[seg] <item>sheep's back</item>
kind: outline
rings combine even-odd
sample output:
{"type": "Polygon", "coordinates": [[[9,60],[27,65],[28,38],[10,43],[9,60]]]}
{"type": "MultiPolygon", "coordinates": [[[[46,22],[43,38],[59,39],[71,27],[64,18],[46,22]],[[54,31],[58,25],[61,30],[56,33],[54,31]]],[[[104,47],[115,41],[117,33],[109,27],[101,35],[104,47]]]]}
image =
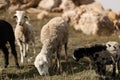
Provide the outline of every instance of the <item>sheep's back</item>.
{"type": "Polygon", "coordinates": [[[45,25],[43,27],[41,31],[41,41],[43,44],[47,42],[45,41],[50,41],[56,43],[62,43],[62,44],[67,41],[68,35],[68,26],[67,22],[66,22],[60,17],[56,17],[58,18],[54,18],[51,20],[45,25]]]}
{"type": "Polygon", "coordinates": [[[15,41],[15,39],[13,29],[10,23],[7,22],[3,20],[0,20],[0,47],[5,44],[6,44],[7,41],[15,41]]]}

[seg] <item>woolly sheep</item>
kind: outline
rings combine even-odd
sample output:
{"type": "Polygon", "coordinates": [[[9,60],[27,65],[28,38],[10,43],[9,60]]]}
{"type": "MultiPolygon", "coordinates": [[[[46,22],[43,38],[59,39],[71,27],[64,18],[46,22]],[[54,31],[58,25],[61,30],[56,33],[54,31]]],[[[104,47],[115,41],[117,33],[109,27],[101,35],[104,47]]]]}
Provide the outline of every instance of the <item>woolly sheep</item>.
{"type": "Polygon", "coordinates": [[[56,52],[57,62],[57,68],[59,69],[57,69],[60,73],[61,71],[60,56],[62,45],[64,45],[66,57],[66,61],[67,59],[67,51],[68,35],[68,25],[66,21],[61,17],[56,17],[52,19],[45,25],[44,25],[41,31],[41,42],[43,45],[41,51],[36,57],[34,63],[34,64],[38,71],[40,75],[45,75],[49,74],[48,70],[50,66],[51,62],[50,59],[51,61],[51,55],[56,52]]]}
{"type": "Polygon", "coordinates": [[[28,54],[29,46],[30,41],[32,44],[33,50],[35,55],[35,36],[34,32],[33,27],[27,20],[28,20],[28,17],[25,11],[16,11],[16,14],[13,16],[16,18],[18,19],[16,19],[17,23],[15,30],[15,37],[18,44],[20,48],[21,58],[21,63],[25,62],[24,61],[24,58],[26,55],[27,52],[28,54]]]}

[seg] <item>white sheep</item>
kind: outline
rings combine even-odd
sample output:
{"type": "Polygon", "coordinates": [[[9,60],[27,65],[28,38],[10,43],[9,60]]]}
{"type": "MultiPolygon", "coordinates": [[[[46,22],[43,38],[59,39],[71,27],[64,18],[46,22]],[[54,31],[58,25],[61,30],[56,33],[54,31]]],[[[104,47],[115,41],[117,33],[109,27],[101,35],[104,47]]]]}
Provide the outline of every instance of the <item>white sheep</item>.
{"type": "Polygon", "coordinates": [[[35,60],[34,64],[38,71],[40,75],[45,75],[49,74],[48,70],[50,66],[51,62],[50,63],[52,54],[56,52],[57,64],[57,69],[60,73],[61,71],[60,56],[62,45],[66,46],[65,47],[66,61],[67,59],[67,51],[68,35],[68,23],[61,17],[56,17],[52,19],[45,25],[44,25],[41,31],[41,42],[43,45],[41,51],[37,56],[35,59],[35,60]]]}
{"type": "Polygon", "coordinates": [[[36,53],[35,48],[35,36],[34,32],[33,27],[27,20],[28,20],[28,17],[25,11],[16,11],[16,15],[15,13],[14,18],[16,18],[17,24],[15,30],[15,37],[18,44],[20,48],[21,58],[21,63],[25,62],[24,61],[24,57],[26,56],[26,53],[28,53],[29,47],[29,43],[31,42],[33,47],[34,55],[36,53]]]}

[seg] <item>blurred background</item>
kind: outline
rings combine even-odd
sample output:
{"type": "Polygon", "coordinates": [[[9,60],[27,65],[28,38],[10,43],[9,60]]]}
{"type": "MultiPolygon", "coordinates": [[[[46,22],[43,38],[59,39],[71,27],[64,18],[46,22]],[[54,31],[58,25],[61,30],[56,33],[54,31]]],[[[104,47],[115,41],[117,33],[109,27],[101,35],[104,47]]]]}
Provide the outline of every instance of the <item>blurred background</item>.
{"type": "MultiPolygon", "coordinates": [[[[73,54],[74,48],[79,47],[84,47],[100,43],[105,43],[109,41],[116,41],[120,43],[120,0],[0,0],[0,19],[3,19],[7,21],[15,28],[16,22],[13,18],[12,18],[16,10],[24,10],[26,11],[30,18],[30,23],[34,26],[35,32],[35,45],[37,53],[34,55],[31,50],[30,56],[32,57],[37,55],[40,51],[42,47],[42,45],[40,41],[40,32],[42,27],[51,19],[57,16],[60,16],[64,18],[70,23],[69,32],[68,53],[69,57],[68,63],[65,62],[64,55],[64,51],[63,49],[61,53],[62,57],[62,61],[63,73],[60,75],[56,75],[56,70],[52,68],[51,70],[50,68],[50,76],[40,76],[33,64],[33,62],[22,64],[20,64],[21,68],[20,70],[17,70],[13,67],[14,63],[13,58],[12,60],[12,56],[10,53],[10,64],[7,69],[2,69],[3,59],[1,55],[0,58],[0,77],[3,76],[4,78],[3,80],[54,80],[120,80],[120,79],[117,78],[115,79],[111,77],[112,70],[111,72],[111,67],[108,67],[107,74],[107,79],[96,74],[94,70],[90,69],[92,62],[89,58],[85,58],[79,61],[78,63],[74,62],[71,56],[73,54]]],[[[20,53],[18,46],[15,47],[17,47],[18,59],[20,60],[20,53]]]]}

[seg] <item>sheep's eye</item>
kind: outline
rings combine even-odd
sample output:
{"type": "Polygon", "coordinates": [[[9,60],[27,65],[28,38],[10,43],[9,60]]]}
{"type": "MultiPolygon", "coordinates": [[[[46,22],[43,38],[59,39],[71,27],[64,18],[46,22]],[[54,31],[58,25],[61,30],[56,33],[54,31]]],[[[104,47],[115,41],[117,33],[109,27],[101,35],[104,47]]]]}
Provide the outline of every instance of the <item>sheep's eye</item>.
{"type": "Polygon", "coordinates": [[[42,69],[44,66],[45,65],[41,65],[42,69]]]}
{"type": "Polygon", "coordinates": [[[13,18],[17,18],[16,14],[15,16],[14,14],[13,18]]]}
{"type": "Polygon", "coordinates": [[[108,44],[109,47],[112,47],[110,46],[112,45],[108,44]]]}

